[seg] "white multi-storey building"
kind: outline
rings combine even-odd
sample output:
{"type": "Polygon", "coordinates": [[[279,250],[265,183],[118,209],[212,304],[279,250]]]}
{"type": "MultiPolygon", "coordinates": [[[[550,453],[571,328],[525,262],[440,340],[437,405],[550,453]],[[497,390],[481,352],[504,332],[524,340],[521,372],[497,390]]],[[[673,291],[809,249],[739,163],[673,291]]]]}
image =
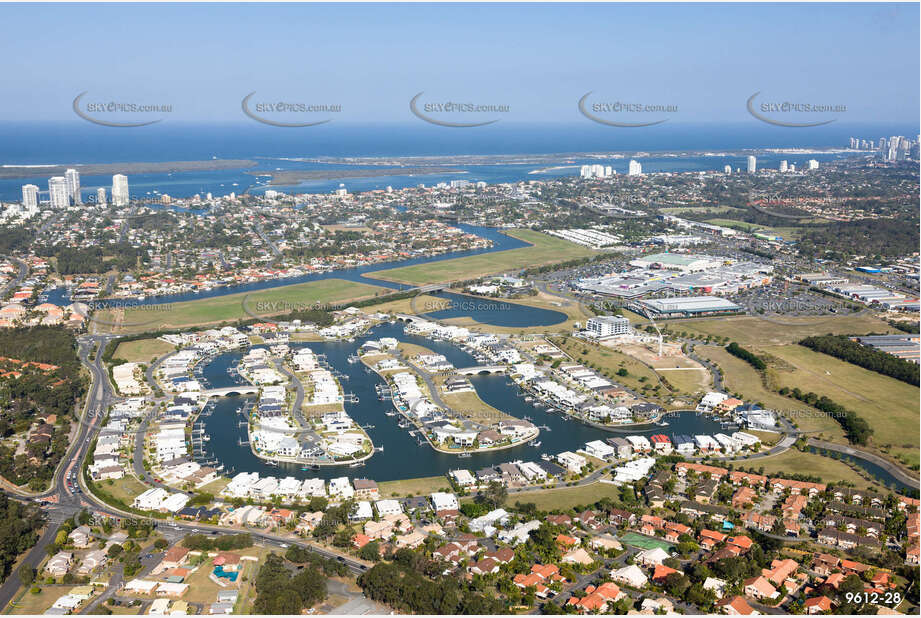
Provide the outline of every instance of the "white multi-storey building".
{"type": "Polygon", "coordinates": [[[639,162],[634,160],[630,160],[628,166],[628,176],[642,175],[642,166],[639,162]]]}
{"type": "Polygon", "coordinates": [[[37,208],[38,204],[38,199],[39,187],[32,184],[22,185],[22,204],[24,208],[28,210],[37,208]]]}
{"type": "Polygon", "coordinates": [[[587,319],[586,329],[593,337],[602,338],[626,334],[630,334],[630,323],[627,318],[620,316],[598,316],[587,319]]]}
{"type": "Polygon", "coordinates": [[[53,177],[49,179],[49,191],[50,201],[52,208],[59,209],[67,208],[70,204],[70,197],[67,184],[67,180],[63,177],[53,177]]]}
{"type": "Polygon", "coordinates": [[[70,199],[73,205],[78,205],[82,204],[82,200],[80,190],[80,176],[78,171],[74,169],[67,169],[65,172],[65,178],[67,182],[67,186],[70,199]]]}
{"type": "Polygon", "coordinates": [[[129,202],[129,193],[128,178],[124,175],[118,174],[113,176],[111,193],[113,206],[126,206],[129,202]]]}
{"type": "Polygon", "coordinates": [[[747,172],[751,174],[751,173],[755,173],[757,165],[756,156],[747,156],[747,172]]]}

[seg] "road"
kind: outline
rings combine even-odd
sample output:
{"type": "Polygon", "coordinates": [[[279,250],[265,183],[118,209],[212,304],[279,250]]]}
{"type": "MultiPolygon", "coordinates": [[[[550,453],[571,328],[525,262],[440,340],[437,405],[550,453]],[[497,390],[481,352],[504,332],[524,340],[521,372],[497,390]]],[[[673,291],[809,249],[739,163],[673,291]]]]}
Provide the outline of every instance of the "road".
{"type": "Polygon", "coordinates": [[[17,275],[0,289],[0,299],[5,299],[14,289],[18,288],[27,275],[29,271],[27,264],[23,261],[8,255],[7,259],[17,264],[19,268],[17,275]]]}

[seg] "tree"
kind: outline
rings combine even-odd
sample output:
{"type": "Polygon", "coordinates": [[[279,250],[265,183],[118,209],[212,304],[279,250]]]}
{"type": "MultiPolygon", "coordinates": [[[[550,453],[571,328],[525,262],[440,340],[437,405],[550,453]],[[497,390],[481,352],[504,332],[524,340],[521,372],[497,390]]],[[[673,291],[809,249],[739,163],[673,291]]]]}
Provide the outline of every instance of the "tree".
{"type": "Polygon", "coordinates": [[[508,494],[506,487],[501,483],[497,481],[491,481],[486,489],[479,493],[475,499],[479,502],[488,506],[492,509],[500,508],[507,498],[508,494]]]}
{"type": "Polygon", "coordinates": [[[31,565],[23,563],[19,568],[18,573],[22,585],[28,587],[35,581],[36,571],[31,565]]]}

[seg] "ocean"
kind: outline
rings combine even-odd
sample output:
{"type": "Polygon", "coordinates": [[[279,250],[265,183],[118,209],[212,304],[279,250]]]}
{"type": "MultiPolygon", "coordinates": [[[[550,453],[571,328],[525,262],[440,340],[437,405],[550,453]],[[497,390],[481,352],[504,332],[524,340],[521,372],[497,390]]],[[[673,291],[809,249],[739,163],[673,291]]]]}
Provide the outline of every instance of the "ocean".
{"type": "MultiPolygon", "coordinates": [[[[725,164],[744,168],[744,156],[691,156],[679,158],[655,156],[655,152],[693,151],[718,153],[732,150],[772,148],[843,148],[850,136],[876,140],[885,135],[917,135],[917,128],[895,126],[834,124],[805,129],[767,126],[756,121],[739,126],[665,124],[652,127],[623,129],[585,123],[577,125],[496,125],[472,128],[450,128],[419,124],[386,126],[323,125],[309,128],[277,128],[257,124],[203,125],[160,124],[135,128],[116,128],[99,126],[77,120],[73,123],[52,125],[0,124],[0,165],[36,165],[224,159],[257,159],[259,171],[283,169],[329,169],[326,165],[286,160],[292,158],[335,157],[382,157],[619,152],[632,155],[640,150],[651,154],[640,158],[645,172],[721,170],[725,164]]],[[[433,184],[458,178],[491,183],[537,180],[577,174],[581,163],[603,163],[625,173],[628,159],[561,158],[561,165],[574,166],[532,173],[552,166],[547,164],[458,165],[467,173],[418,176],[390,176],[307,182],[295,187],[277,187],[287,191],[326,193],[343,185],[351,191],[433,184]]],[[[264,190],[267,180],[238,170],[161,174],[133,174],[128,178],[133,198],[165,193],[178,198],[209,192],[218,195],[264,190]]],[[[20,201],[22,184],[32,183],[47,191],[47,176],[38,169],[32,178],[0,179],[0,201],[20,201]]],[[[760,155],[759,167],[776,167],[782,158],[801,166],[809,157],[822,161],[842,155],[760,155]]],[[[85,176],[80,180],[86,196],[101,186],[109,188],[112,180],[107,176],[85,176]]]]}

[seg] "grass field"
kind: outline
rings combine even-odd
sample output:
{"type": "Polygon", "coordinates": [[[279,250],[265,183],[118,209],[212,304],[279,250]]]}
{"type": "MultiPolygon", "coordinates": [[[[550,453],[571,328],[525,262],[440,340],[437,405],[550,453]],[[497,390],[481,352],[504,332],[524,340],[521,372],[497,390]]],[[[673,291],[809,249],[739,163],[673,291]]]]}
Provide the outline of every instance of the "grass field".
{"type": "Polygon", "coordinates": [[[628,532],[619,539],[625,544],[642,549],[652,549],[659,547],[668,552],[674,545],[664,540],[650,537],[633,532],[628,532]]]}
{"type": "Polygon", "coordinates": [[[119,344],[114,354],[113,358],[117,360],[124,360],[128,362],[136,362],[149,363],[161,356],[175,350],[176,346],[158,339],[151,338],[134,341],[123,342],[119,344]]]}
{"type": "Polygon", "coordinates": [[[854,483],[858,488],[876,488],[882,492],[883,488],[878,484],[868,481],[859,475],[846,464],[838,460],[816,454],[791,449],[783,453],[747,462],[739,462],[739,466],[747,468],[759,469],[763,466],[765,475],[781,474],[796,471],[815,476],[820,477],[824,483],[832,483],[843,481],[854,483]]]}
{"type": "Polygon", "coordinates": [[[784,346],[764,346],[763,351],[782,360],[783,364],[776,372],[779,386],[798,387],[805,392],[811,391],[827,397],[862,416],[874,430],[870,445],[894,455],[908,465],[919,464],[919,388],[798,345],[784,346]]]}
{"type": "Polygon", "coordinates": [[[141,307],[124,310],[107,310],[99,313],[100,320],[97,324],[98,329],[119,333],[141,332],[212,324],[288,313],[296,309],[328,304],[336,304],[375,296],[387,291],[381,287],[338,279],[329,279],[281,287],[252,293],[241,293],[206,299],[163,305],[155,311],[141,307]]]}
{"type": "MultiPolygon", "coordinates": [[[[759,373],[746,362],[730,354],[722,347],[696,345],[695,352],[700,356],[713,362],[723,370],[724,386],[729,393],[741,395],[741,399],[749,402],[758,403],[764,407],[776,410],[806,410],[808,406],[778,394],[765,388],[759,373]]],[[[843,431],[837,422],[816,410],[810,409],[810,414],[796,416],[795,421],[801,430],[819,435],[834,441],[843,441],[843,431]]]]}
{"type": "Polygon", "coordinates": [[[76,584],[68,585],[41,585],[41,591],[37,594],[33,594],[27,590],[21,588],[19,598],[14,597],[10,604],[3,613],[13,615],[41,615],[47,610],[62,596],[66,595],[76,584]]]}
{"type": "Polygon", "coordinates": [[[377,278],[416,285],[420,285],[478,278],[482,276],[569,260],[594,255],[596,252],[576,244],[531,230],[509,230],[508,235],[533,244],[529,247],[508,250],[379,271],[373,275],[377,278]]]}
{"type": "Polygon", "coordinates": [[[130,474],[126,474],[123,478],[110,481],[103,481],[99,482],[99,486],[106,492],[130,505],[135,497],[146,491],[149,487],[142,483],[130,474]]]}
{"type": "Polygon", "coordinates": [[[408,496],[424,495],[442,490],[450,487],[449,481],[443,476],[429,477],[380,482],[378,486],[379,493],[382,498],[387,498],[395,496],[403,497],[408,496]]]}
{"type": "Polygon", "coordinates": [[[506,503],[514,505],[515,502],[534,503],[539,510],[549,511],[558,510],[566,510],[576,506],[582,506],[594,504],[605,496],[616,500],[619,496],[619,489],[611,483],[597,483],[576,487],[563,487],[510,494],[506,503]]]}
{"type": "Polygon", "coordinates": [[[670,393],[663,385],[656,394],[655,388],[659,383],[659,377],[652,369],[633,357],[609,348],[593,346],[568,337],[559,347],[576,361],[590,367],[593,366],[606,371],[613,380],[647,397],[663,402],[671,397],[670,393]],[[629,373],[625,376],[619,376],[615,373],[622,368],[629,373]]]}
{"type": "Polygon", "coordinates": [[[704,319],[676,320],[665,323],[671,333],[684,331],[704,336],[725,336],[741,345],[769,345],[791,343],[812,335],[832,334],[859,334],[896,332],[888,324],[870,315],[865,316],[803,317],[782,318],[782,324],[755,317],[729,317],[718,319],[704,319]]]}

